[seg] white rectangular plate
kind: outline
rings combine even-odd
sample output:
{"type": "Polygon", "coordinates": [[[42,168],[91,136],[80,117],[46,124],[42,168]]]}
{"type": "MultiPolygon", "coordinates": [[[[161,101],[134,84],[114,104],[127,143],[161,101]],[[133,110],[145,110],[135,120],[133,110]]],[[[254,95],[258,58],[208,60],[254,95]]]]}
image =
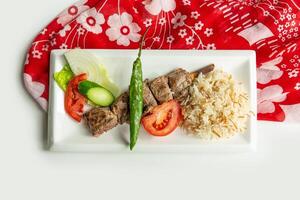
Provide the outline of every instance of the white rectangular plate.
{"type": "MultiPolygon", "coordinates": [[[[75,122],[65,113],[64,106],[64,94],[53,79],[53,73],[61,70],[66,62],[63,55],[66,50],[54,50],[51,55],[49,112],[48,129],[50,150],[54,151],[71,152],[129,152],[128,144],[129,138],[129,125],[123,125],[115,128],[98,138],[92,137],[88,130],[83,124],[79,124],[75,122]]],[[[158,76],[166,74],[179,66],[191,72],[199,69],[209,64],[215,64],[217,68],[220,68],[232,74],[236,80],[242,82],[249,93],[251,111],[256,112],[256,57],[254,51],[220,51],[168,50],[150,51],[144,50],[142,57],[144,78],[154,78],[158,76]]],[[[215,141],[205,141],[193,136],[189,136],[179,128],[174,133],[169,136],[161,138],[154,137],[141,130],[138,143],[134,151],[137,152],[237,152],[255,150],[256,142],[256,117],[253,116],[249,119],[247,131],[243,134],[239,134],[232,138],[215,141]]],[[[99,58],[100,62],[106,66],[112,78],[124,91],[128,88],[130,80],[133,62],[137,56],[137,50],[88,50],[99,58]]]]}

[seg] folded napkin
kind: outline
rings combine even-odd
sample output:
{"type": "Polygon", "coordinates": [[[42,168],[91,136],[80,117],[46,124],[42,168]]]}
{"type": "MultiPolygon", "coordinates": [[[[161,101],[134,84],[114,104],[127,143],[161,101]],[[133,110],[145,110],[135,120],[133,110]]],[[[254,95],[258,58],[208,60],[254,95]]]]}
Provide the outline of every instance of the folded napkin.
{"type": "Polygon", "coordinates": [[[24,82],[28,91],[44,110],[47,110],[49,79],[49,57],[51,49],[70,49],[74,48],[101,49],[137,49],[140,39],[146,28],[150,27],[149,33],[145,43],[145,49],[197,49],[201,50],[224,49],[251,49],[257,51],[257,69],[258,119],[276,121],[300,122],[300,35],[300,2],[296,0],[81,0],[63,11],[46,27],[40,32],[33,42],[28,52],[24,68],[24,82]]]}

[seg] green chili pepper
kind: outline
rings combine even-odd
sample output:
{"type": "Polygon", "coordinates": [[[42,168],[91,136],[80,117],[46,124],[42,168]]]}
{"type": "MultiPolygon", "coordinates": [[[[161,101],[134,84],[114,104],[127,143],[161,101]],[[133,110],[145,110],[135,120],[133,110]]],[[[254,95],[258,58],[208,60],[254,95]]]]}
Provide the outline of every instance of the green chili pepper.
{"type": "Polygon", "coordinates": [[[133,69],[132,74],[129,91],[130,107],[130,148],[132,151],[137,142],[139,134],[141,120],[143,112],[143,74],[142,69],[141,54],[143,46],[145,36],[147,33],[149,29],[147,29],[141,41],[138,57],[133,64],[133,69]]]}

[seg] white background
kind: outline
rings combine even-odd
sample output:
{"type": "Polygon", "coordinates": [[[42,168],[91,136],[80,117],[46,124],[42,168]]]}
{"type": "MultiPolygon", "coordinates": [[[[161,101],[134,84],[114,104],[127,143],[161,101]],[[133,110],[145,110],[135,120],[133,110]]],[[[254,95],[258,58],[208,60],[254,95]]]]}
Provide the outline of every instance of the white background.
{"type": "Polygon", "coordinates": [[[228,155],[186,154],[173,155],[163,154],[58,154],[45,151],[43,141],[46,135],[46,115],[41,111],[27,94],[22,86],[21,75],[25,51],[37,32],[64,8],[70,4],[73,0],[45,0],[7,1],[1,0],[0,20],[1,24],[0,33],[0,89],[1,93],[0,104],[0,200],[17,199],[44,200],[65,199],[79,200],[104,199],[174,199],[207,199],[241,200],[266,199],[279,200],[286,199],[291,200],[300,198],[300,124],[290,125],[266,122],[259,122],[258,127],[258,149],[257,153],[228,155]]]}

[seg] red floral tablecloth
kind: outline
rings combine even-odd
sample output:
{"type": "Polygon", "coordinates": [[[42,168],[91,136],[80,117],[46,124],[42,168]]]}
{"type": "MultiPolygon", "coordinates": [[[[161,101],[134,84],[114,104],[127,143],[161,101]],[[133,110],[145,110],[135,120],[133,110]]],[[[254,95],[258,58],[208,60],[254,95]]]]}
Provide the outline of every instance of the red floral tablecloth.
{"type": "Polygon", "coordinates": [[[51,49],[92,48],[138,49],[138,43],[146,28],[150,26],[150,31],[146,40],[146,49],[197,49],[201,50],[222,49],[254,49],[257,53],[258,119],[262,120],[300,122],[300,41],[300,0],[294,0],[154,0],[81,0],[66,9],[38,34],[28,52],[24,69],[24,82],[28,91],[44,110],[47,110],[49,73],[49,57],[51,49]]]}

